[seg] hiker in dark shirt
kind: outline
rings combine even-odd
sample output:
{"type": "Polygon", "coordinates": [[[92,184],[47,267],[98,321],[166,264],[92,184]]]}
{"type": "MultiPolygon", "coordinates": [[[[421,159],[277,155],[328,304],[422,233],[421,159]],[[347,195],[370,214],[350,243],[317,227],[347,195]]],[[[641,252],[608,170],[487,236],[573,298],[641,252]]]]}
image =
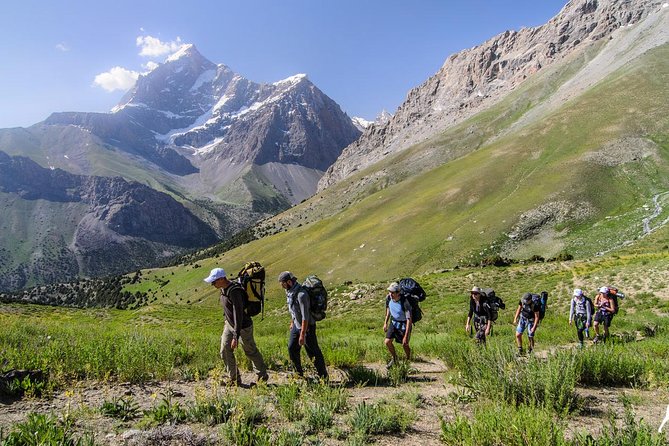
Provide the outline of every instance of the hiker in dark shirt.
{"type": "Polygon", "coordinates": [[[397,356],[393,341],[402,344],[406,357],[409,362],[411,355],[411,350],[409,344],[412,326],[411,304],[407,300],[402,298],[400,291],[400,285],[396,282],[392,282],[387,289],[389,293],[386,298],[386,309],[383,329],[386,334],[385,344],[391,356],[391,360],[387,364],[387,368],[392,367],[397,361],[397,356]]]}
{"type": "Polygon", "coordinates": [[[476,330],[476,338],[477,342],[485,344],[486,338],[490,333],[492,322],[491,308],[488,304],[487,300],[480,287],[476,286],[472,288],[470,293],[469,306],[469,311],[465,328],[467,333],[471,333],[471,326],[472,318],[473,316],[474,327],[476,330]]]}
{"type": "Polygon", "coordinates": [[[240,342],[246,356],[251,362],[259,381],[268,381],[267,368],[262,356],[257,347],[254,339],[252,319],[244,312],[244,291],[239,283],[229,281],[223,268],[215,268],[204,281],[213,285],[221,292],[220,301],[224,311],[225,321],[224,330],[221,337],[220,355],[224,362],[232,385],[242,386],[241,375],[238,369],[234,351],[240,342]]]}
{"type": "Polygon", "coordinates": [[[516,330],[516,341],[519,353],[519,354],[523,354],[522,339],[522,334],[527,328],[528,344],[528,351],[530,354],[533,350],[535,345],[534,338],[535,333],[540,317],[540,310],[539,305],[535,303],[531,293],[525,293],[520,301],[514,317],[514,324],[518,323],[516,330]]]}
{"type": "Polygon", "coordinates": [[[316,322],[310,311],[310,299],[308,293],[304,290],[295,276],[290,271],[285,271],[280,274],[278,279],[286,294],[288,308],[291,318],[288,346],[289,355],[297,373],[302,378],[303,372],[300,353],[303,345],[308,355],[313,361],[318,375],[322,380],[328,380],[328,374],[323,354],[318,344],[316,333],[316,322]]]}
{"type": "Polygon", "coordinates": [[[615,300],[609,297],[609,291],[608,287],[601,287],[597,296],[594,301],[594,305],[596,310],[594,321],[595,337],[592,342],[596,343],[607,340],[609,334],[609,328],[616,310],[616,305],[615,300]],[[604,334],[600,338],[599,329],[600,324],[604,326],[604,334]]]}

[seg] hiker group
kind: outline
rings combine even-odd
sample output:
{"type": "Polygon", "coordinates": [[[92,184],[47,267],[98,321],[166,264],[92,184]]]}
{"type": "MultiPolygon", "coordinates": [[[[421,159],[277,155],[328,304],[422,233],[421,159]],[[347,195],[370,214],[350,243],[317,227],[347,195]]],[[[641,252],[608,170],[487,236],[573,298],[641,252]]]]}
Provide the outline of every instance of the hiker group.
{"type": "MultiPolygon", "coordinates": [[[[221,340],[220,355],[224,362],[231,386],[243,386],[234,351],[240,343],[243,350],[253,367],[258,382],[268,381],[267,366],[255,343],[252,317],[264,312],[265,268],[258,262],[246,263],[235,279],[230,280],[223,268],[214,268],[204,280],[221,290],[220,302],[224,311],[225,322],[221,340]]],[[[310,276],[302,283],[289,271],[283,271],[277,279],[285,291],[290,318],[288,348],[289,356],[298,376],[304,375],[300,353],[303,345],[308,356],[313,360],[319,379],[328,380],[328,374],[323,354],[318,344],[316,332],[316,322],[324,318],[327,307],[327,293],[321,281],[315,276],[310,276]]]]}
{"type": "MultiPolygon", "coordinates": [[[[595,335],[592,343],[604,342],[609,336],[609,330],[613,317],[618,312],[619,300],[625,297],[617,288],[604,286],[599,289],[594,302],[580,289],[575,289],[571,300],[569,316],[569,325],[575,324],[580,347],[584,347],[584,339],[589,336],[589,327],[594,327],[595,335]],[[603,333],[600,334],[600,326],[603,326],[603,333]]],[[[498,311],[505,308],[504,302],[496,295],[494,290],[490,288],[482,289],[476,286],[470,291],[469,311],[465,326],[465,330],[471,335],[476,332],[475,338],[478,343],[485,344],[487,336],[492,333],[493,325],[498,317],[498,311]]],[[[535,334],[546,313],[548,300],[548,294],[545,290],[538,294],[526,292],[520,299],[514,316],[513,323],[516,327],[515,334],[516,343],[519,354],[523,354],[523,333],[527,332],[528,343],[526,352],[531,353],[535,345],[535,334]]]]}
{"type": "MultiPolygon", "coordinates": [[[[259,262],[248,262],[234,279],[230,280],[223,268],[214,268],[204,280],[220,290],[220,302],[223,308],[225,323],[221,339],[220,354],[232,385],[242,385],[241,377],[233,351],[240,345],[253,367],[258,382],[268,381],[267,366],[255,343],[252,317],[264,313],[265,268],[259,262]]],[[[323,354],[318,344],[317,331],[317,322],[324,319],[327,309],[327,292],[321,280],[316,275],[310,275],[301,283],[291,271],[283,271],[278,277],[278,282],[285,291],[288,311],[290,318],[287,347],[290,360],[297,375],[301,377],[305,374],[301,362],[301,350],[303,345],[308,356],[313,362],[319,379],[328,380],[328,374],[323,354]]],[[[422,287],[413,278],[405,278],[391,283],[387,288],[383,329],[385,336],[385,345],[390,355],[387,367],[391,368],[399,360],[394,344],[401,344],[406,360],[411,360],[410,340],[414,324],[423,319],[419,304],[427,297],[422,287]]],[[[574,289],[570,307],[569,324],[575,325],[579,342],[582,347],[592,325],[595,332],[593,342],[598,343],[607,339],[611,322],[619,307],[619,299],[625,296],[614,287],[600,287],[594,302],[580,289],[574,289]]],[[[506,309],[504,301],[492,289],[475,286],[470,291],[469,310],[464,330],[480,344],[485,345],[487,337],[491,335],[500,310],[506,309]]],[[[523,354],[523,333],[527,332],[528,343],[527,350],[531,354],[535,345],[535,334],[546,313],[548,298],[548,292],[544,291],[538,294],[526,292],[520,299],[514,315],[515,337],[519,354],[523,354]]]]}

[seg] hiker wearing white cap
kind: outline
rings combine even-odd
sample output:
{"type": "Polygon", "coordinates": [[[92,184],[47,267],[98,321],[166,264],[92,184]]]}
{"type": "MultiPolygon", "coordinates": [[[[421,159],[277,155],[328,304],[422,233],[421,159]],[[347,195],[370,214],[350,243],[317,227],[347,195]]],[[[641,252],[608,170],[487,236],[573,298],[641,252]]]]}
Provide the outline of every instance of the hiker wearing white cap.
{"type": "Polygon", "coordinates": [[[609,297],[609,287],[604,286],[599,289],[599,293],[595,299],[594,304],[596,311],[594,318],[595,337],[592,342],[597,343],[601,341],[606,341],[609,335],[609,328],[614,315],[617,309],[615,300],[609,297]],[[600,338],[599,329],[600,324],[604,326],[604,334],[600,338]]]}
{"type": "Polygon", "coordinates": [[[476,330],[476,341],[485,345],[486,338],[490,333],[492,322],[492,317],[491,310],[486,297],[481,288],[475,285],[470,292],[469,307],[469,311],[466,323],[465,329],[467,333],[471,333],[471,327],[472,317],[474,320],[474,327],[476,330]]]}
{"type": "Polygon", "coordinates": [[[577,334],[581,349],[584,345],[584,331],[588,329],[592,320],[592,309],[590,300],[585,295],[582,290],[577,288],[573,293],[573,297],[571,301],[569,319],[569,325],[575,324],[577,330],[577,334]]]}
{"type": "Polygon", "coordinates": [[[253,333],[253,322],[244,310],[244,302],[249,299],[245,294],[246,292],[238,282],[229,280],[223,268],[214,268],[204,281],[219,289],[221,294],[220,301],[224,311],[225,321],[224,328],[221,339],[220,355],[224,362],[228,373],[231,385],[241,386],[242,382],[235,357],[234,352],[240,342],[245,354],[252,364],[259,381],[268,381],[267,368],[263,358],[256,345],[253,333]]]}
{"type": "Polygon", "coordinates": [[[391,356],[391,360],[387,364],[387,368],[392,367],[397,361],[397,356],[393,341],[401,344],[405,353],[408,362],[411,356],[411,350],[409,344],[412,326],[412,320],[411,305],[408,299],[402,297],[399,283],[393,282],[387,287],[388,294],[386,298],[386,309],[383,329],[386,334],[384,342],[391,356]]]}

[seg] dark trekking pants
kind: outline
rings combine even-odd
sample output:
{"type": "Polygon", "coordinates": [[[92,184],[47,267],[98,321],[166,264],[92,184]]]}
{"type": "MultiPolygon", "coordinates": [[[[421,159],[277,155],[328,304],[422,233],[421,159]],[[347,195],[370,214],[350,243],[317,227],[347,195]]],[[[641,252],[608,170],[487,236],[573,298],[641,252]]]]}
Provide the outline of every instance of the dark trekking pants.
{"type": "MultiPolygon", "coordinates": [[[[323,355],[318,343],[316,333],[316,325],[310,325],[307,330],[304,346],[308,356],[313,361],[319,377],[327,380],[328,374],[323,355]]],[[[288,347],[290,358],[294,366],[296,371],[299,375],[303,375],[303,370],[301,362],[299,339],[300,333],[300,327],[294,325],[289,334],[288,347]]]]}

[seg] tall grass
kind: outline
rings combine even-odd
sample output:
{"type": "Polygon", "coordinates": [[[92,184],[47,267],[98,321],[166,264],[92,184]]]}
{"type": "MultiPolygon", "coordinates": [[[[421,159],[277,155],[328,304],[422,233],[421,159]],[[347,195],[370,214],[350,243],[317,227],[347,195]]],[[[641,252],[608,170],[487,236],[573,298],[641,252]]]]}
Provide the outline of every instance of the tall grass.
{"type": "Polygon", "coordinates": [[[577,408],[577,397],[575,390],[577,379],[576,357],[568,354],[553,355],[544,360],[533,357],[519,359],[510,348],[473,349],[465,360],[460,373],[459,383],[476,394],[492,399],[499,398],[514,405],[533,404],[565,414],[577,408]]]}

